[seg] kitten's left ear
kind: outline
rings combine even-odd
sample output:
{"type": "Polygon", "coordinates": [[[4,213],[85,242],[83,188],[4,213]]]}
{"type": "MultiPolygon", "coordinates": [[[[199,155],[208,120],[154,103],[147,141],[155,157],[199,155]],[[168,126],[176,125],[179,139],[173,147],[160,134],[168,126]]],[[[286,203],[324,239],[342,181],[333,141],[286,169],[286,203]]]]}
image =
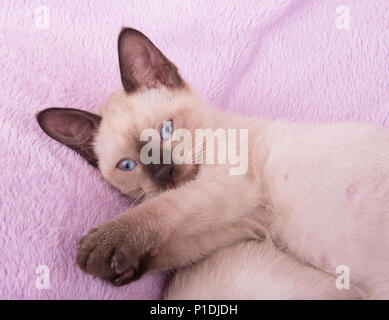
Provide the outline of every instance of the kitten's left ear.
{"type": "Polygon", "coordinates": [[[180,87],[184,85],[184,81],[179,74],[176,66],[166,58],[158,48],[142,33],[134,29],[128,28],[124,28],[120,33],[118,40],[118,49],[120,70],[123,87],[128,92],[132,92],[138,89],[147,89],[157,87],[161,85],[172,88],[176,87],[180,87]]]}
{"type": "Polygon", "coordinates": [[[93,146],[93,140],[97,132],[98,127],[102,118],[95,114],[76,109],[66,108],[49,108],[38,113],[36,117],[41,128],[47,135],[73,149],[87,160],[91,164],[96,167],[97,165],[97,158],[93,146]]]}

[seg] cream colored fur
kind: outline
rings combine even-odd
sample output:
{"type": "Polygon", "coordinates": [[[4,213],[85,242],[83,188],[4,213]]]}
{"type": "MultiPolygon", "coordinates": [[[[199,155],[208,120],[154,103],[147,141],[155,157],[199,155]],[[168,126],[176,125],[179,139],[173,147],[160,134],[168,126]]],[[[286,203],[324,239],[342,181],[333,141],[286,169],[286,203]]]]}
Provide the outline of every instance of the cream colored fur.
{"type": "Polygon", "coordinates": [[[173,279],[164,296],[165,299],[205,299],[227,300],[239,299],[243,300],[264,299],[302,299],[306,300],[321,299],[361,299],[360,293],[355,288],[339,290],[335,285],[335,280],[333,276],[303,264],[277,249],[271,242],[267,241],[260,242],[256,241],[248,241],[231,247],[222,249],[201,262],[178,272],[173,279]]]}
{"type": "Polygon", "coordinates": [[[199,98],[187,87],[171,90],[162,87],[128,94],[121,90],[114,93],[100,111],[102,122],[95,140],[95,149],[103,176],[113,185],[128,194],[141,187],[151,198],[117,219],[133,226],[134,240],[145,244],[145,252],[153,247],[153,259],[149,262],[148,270],[162,270],[185,267],[211,255],[208,259],[178,274],[166,297],[220,298],[357,298],[354,292],[343,293],[335,288],[335,278],[298,262],[290,256],[334,275],[337,265],[347,265],[350,269],[352,289],[357,282],[365,298],[389,298],[389,130],[372,125],[359,123],[315,124],[297,124],[253,118],[249,119],[205,107],[199,98]],[[229,165],[202,165],[196,177],[175,189],[160,193],[140,167],[132,172],[121,172],[114,167],[122,157],[139,158],[134,150],[142,128],[157,128],[164,121],[172,118],[176,126],[193,130],[197,128],[245,128],[249,130],[249,171],[243,176],[233,176],[228,173],[229,165]],[[226,248],[239,242],[262,237],[267,233],[277,246],[286,251],[288,255],[267,245],[253,242],[226,248]],[[270,278],[261,276],[268,273],[270,278]]]}

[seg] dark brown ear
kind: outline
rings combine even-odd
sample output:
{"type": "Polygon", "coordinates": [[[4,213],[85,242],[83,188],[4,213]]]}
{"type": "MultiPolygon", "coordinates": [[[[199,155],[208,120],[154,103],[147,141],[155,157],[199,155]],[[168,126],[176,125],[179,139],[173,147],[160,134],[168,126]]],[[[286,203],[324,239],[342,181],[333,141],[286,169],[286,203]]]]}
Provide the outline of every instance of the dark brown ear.
{"type": "Polygon", "coordinates": [[[148,38],[140,32],[134,29],[129,28],[125,28],[120,31],[118,42],[118,49],[120,70],[123,87],[129,93],[141,88],[154,88],[161,85],[173,88],[183,86],[184,82],[179,74],[176,66],[168,60],[148,38]]]}
{"type": "Polygon", "coordinates": [[[85,111],[69,108],[50,108],[42,111],[37,114],[37,120],[40,126],[45,133],[54,139],[73,149],[86,159],[92,166],[97,166],[97,158],[94,152],[92,143],[98,127],[101,120],[100,116],[85,111]]]}

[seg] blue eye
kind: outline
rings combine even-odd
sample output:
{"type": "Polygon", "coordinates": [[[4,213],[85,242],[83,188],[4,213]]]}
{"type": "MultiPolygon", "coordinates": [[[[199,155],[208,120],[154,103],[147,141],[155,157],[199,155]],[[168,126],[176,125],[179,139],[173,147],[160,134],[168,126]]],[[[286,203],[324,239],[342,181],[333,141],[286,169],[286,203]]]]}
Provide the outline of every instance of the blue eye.
{"type": "Polygon", "coordinates": [[[170,138],[174,130],[173,125],[173,121],[171,120],[167,121],[164,121],[161,128],[160,132],[161,138],[162,140],[166,140],[170,138]]]}
{"type": "Polygon", "coordinates": [[[121,160],[118,164],[118,168],[122,170],[132,170],[137,166],[137,162],[135,160],[127,159],[123,159],[125,160],[121,160]]]}

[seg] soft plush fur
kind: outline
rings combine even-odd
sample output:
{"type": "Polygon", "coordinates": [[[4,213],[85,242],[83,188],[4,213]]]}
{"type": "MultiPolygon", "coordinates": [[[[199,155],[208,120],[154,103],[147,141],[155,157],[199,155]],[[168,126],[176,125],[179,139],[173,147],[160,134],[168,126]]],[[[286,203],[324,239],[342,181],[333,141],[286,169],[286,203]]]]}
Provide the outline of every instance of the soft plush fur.
{"type": "Polygon", "coordinates": [[[356,288],[345,290],[338,290],[335,285],[335,280],[332,276],[300,263],[286,254],[276,249],[272,243],[267,241],[262,242],[248,241],[228,248],[222,249],[203,261],[177,273],[171,282],[164,296],[165,299],[274,299],[360,299],[362,296],[356,288]]]}
{"type": "Polygon", "coordinates": [[[2,254],[0,265],[0,297],[5,298],[151,298],[159,296],[162,285],[160,278],[149,277],[118,289],[80,273],[74,264],[77,240],[92,226],[107,221],[128,207],[127,201],[100,179],[98,172],[68,149],[43,136],[34,119],[36,112],[46,107],[70,107],[93,111],[119,83],[116,50],[116,36],[124,24],[143,30],[179,66],[184,77],[213,105],[245,113],[300,120],[365,120],[386,125],[388,117],[388,43],[388,2],[383,0],[311,1],[254,1],[240,2],[190,2],[160,1],[151,3],[143,1],[100,1],[92,5],[87,2],[44,2],[50,8],[50,25],[48,29],[39,29],[34,26],[35,11],[41,2],[1,2],[0,37],[3,45],[0,50],[0,84],[1,160],[0,243],[2,254]],[[51,269],[51,290],[39,290],[35,287],[36,269],[42,263],[51,269]],[[336,7],[341,4],[348,5],[351,13],[350,28],[342,31],[336,28],[336,7]]]}

